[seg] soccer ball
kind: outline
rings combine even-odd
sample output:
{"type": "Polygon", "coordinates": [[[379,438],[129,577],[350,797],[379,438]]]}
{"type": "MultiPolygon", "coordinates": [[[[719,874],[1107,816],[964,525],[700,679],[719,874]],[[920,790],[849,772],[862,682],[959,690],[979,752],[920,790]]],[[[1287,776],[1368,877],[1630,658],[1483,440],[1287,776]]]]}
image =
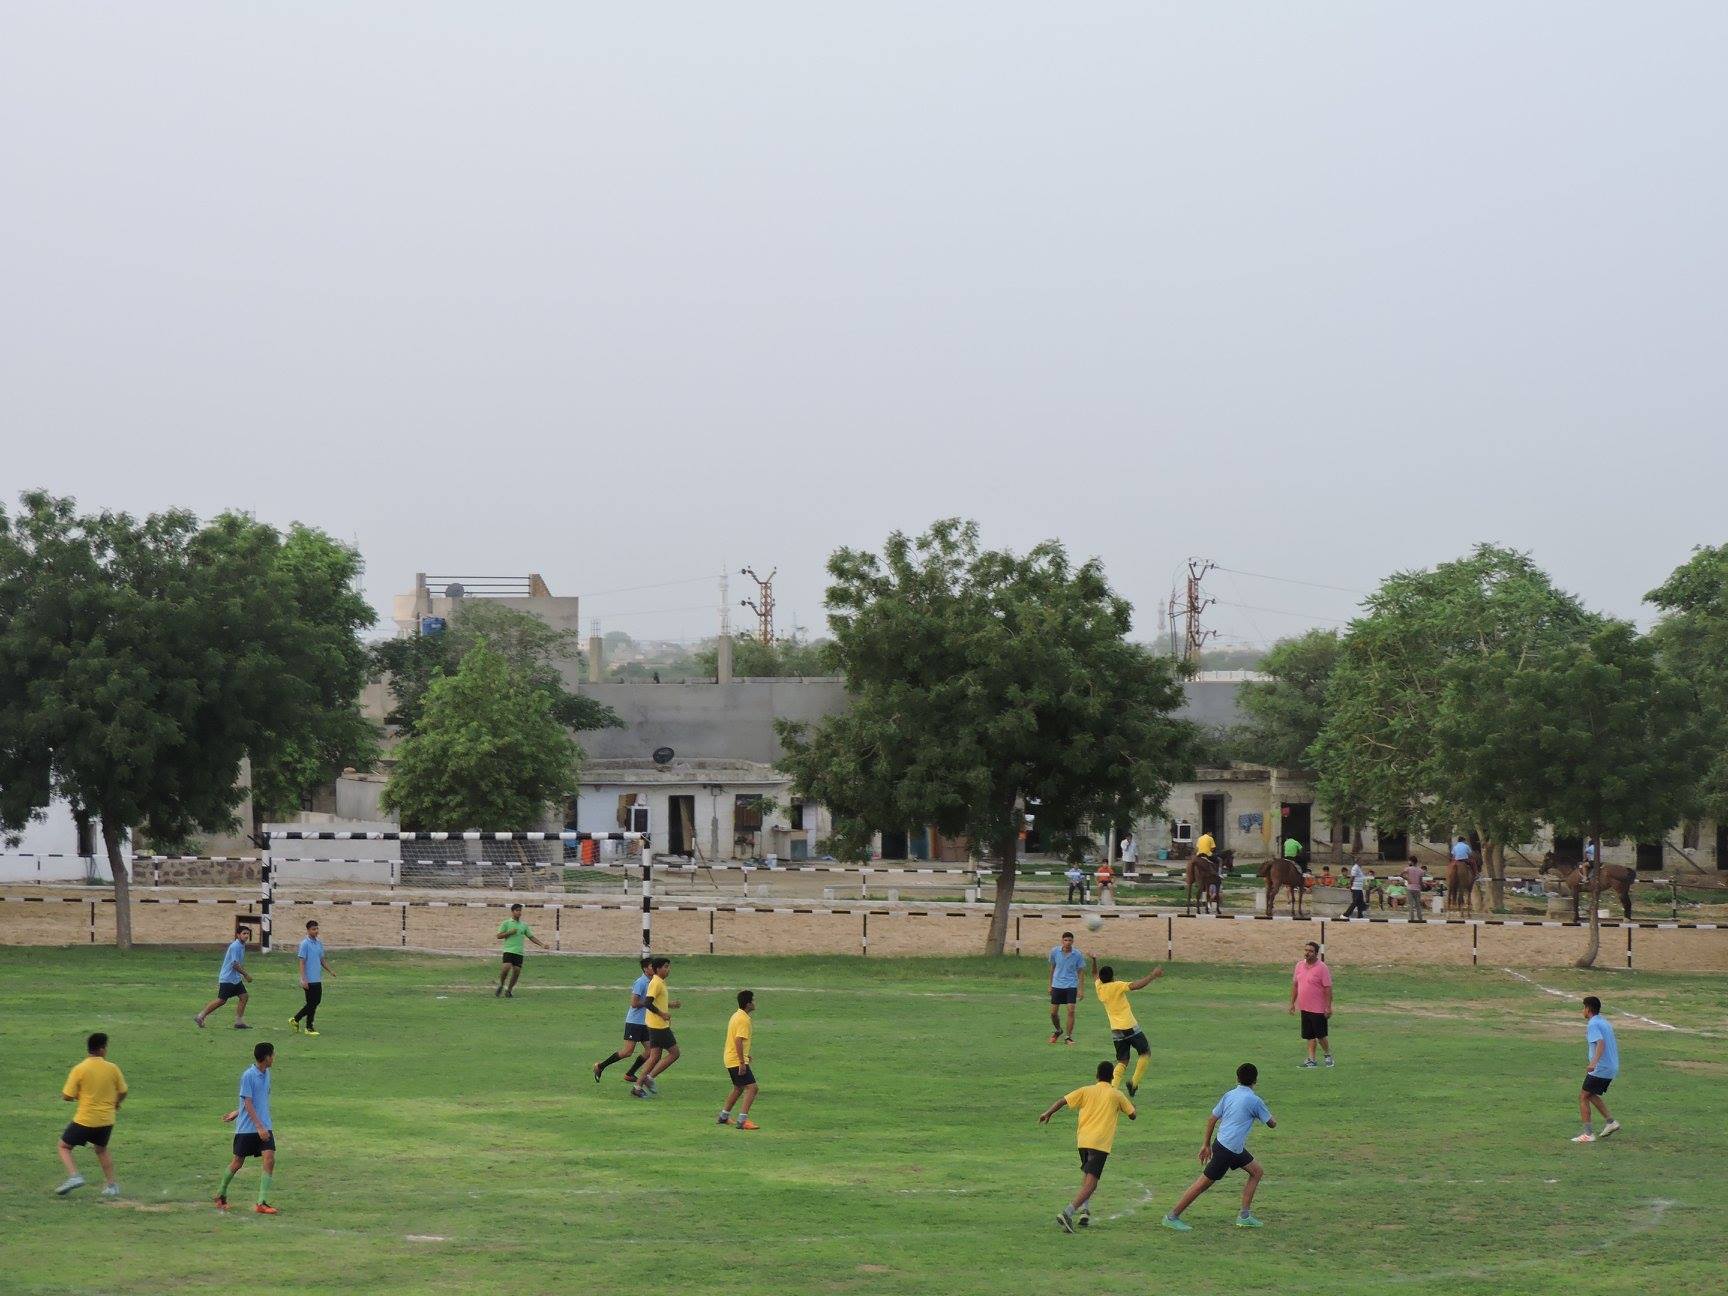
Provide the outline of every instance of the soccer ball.
{"type": "Polygon", "coordinates": [[[1095,932],[1101,930],[1104,924],[1102,916],[1095,914],[1086,917],[1085,924],[1088,930],[1095,932]]]}

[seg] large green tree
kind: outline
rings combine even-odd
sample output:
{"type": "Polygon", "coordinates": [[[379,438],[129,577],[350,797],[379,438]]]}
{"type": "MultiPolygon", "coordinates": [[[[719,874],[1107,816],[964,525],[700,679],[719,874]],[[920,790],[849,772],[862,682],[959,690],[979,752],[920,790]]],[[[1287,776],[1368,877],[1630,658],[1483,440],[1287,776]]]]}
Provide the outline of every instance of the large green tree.
{"type": "Polygon", "coordinates": [[[1453,703],[1467,700],[1467,688],[1492,685],[1482,674],[1493,664],[1510,671],[1559,645],[1586,637],[1598,622],[1575,598],[1559,590],[1526,554],[1482,544],[1465,557],[1427,570],[1395,574],[1367,599],[1365,614],[1349,626],[1326,690],[1326,718],[1309,752],[1323,804],[1353,821],[1368,817],[1383,828],[1453,830],[1468,826],[1480,837],[1495,908],[1504,905],[1504,847],[1532,839],[1536,822],[1528,809],[1494,791],[1498,779],[1483,752],[1500,749],[1475,730],[1469,743],[1436,741],[1435,734],[1453,703]],[[1478,663],[1482,670],[1465,672],[1468,663],[1478,663]]]}
{"type": "Polygon", "coordinates": [[[1701,547],[1660,586],[1645,597],[1663,613],[1650,635],[1663,660],[1694,687],[1700,713],[1710,736],[1708,754],[1699,767],[1691,813],[1728,823],[1728,545],[1701,547]]]}
{"type": "MultiPolygon", "coordinates": [[[[189,512],[174,511],[138,519],[119,513],[78,514],[72,500],[25,493],[15,514],[0,513],[0,830],[19,832],[56,797],[64,798],[82,823],[97,821],[114,879],[118,944],[131,946],[130,877],[124,851],[127,835],[142,825],[167,839],[230,828],[244,789],[236,782],[242,759],[255,754],[266,771],[287,744],[314,748],[345,687],[344,665],[316,660],[338,641],[347,589],[319,589],[316,576],[287,557],[281,534],[246,517],[228,515],[203,528],[189,512]]],[[[322,545],[310,532],[295,542],[299,554],[322,545]]]]}
{"type": "Polygon", "coordinates": [[[1237,693],[1238,703],[1246,717],[1240,741],[1242,749],[1253,753],[1252,759],[1264,764],[1298,768],[1306,767],[1309,749],[1321,732],[1326,714],[1326,691],[1341,650],[1342,638],[1336,630],[1316,629],[1297,637],[1280,640],[1264,655],[1257,669],[1269,679],[1244,683],[1237,693]]]}
{"type": "Polygon", "coordinates": [[[1109,586],[1097,560],[1074,565],[1060,544],[1045,541],[1023,555],[980,548],[976,524],[948,518],[915,539],[895,531],[880,555],[844,548],[830,557],[827,603],[837,657],[850,695],[849,709],[812,727],[780,724],[785,765],[800,793],[831,807],[838,841],[856,844],[877,828],[924,825],[992,847],[1000,866],[986,952],[1003,952],[1018,866],[1018,837],[1029,797],[1042,801],[1043,829],[1058,837],[1110,814],[1133,816],[1161,808],[1173,780],[1190,770],[1191,727],[1174,717],[1183,697],[1174,666],[1128,641],[1132,609],[1109,586]]]}
{"type": "MultiPolygon", "coordinates": [[[[1515,812],[1547,820],[1558,828],[1589,836],[1600,861],[1603,836],[1659,841],[1683,814],[1711,735],[1691,685],[1659,660],[1655,645],[1627,622],[1599,622],[1587,637],[1550,642],[1537,652],[1516,656],[1505,650],[1459,667],[1459,686],[1437,735],[1442,742],[1467,741],[1477,755],[1463,791],[1471,799],[1498,799],[1515,812]]],[[[1589,942],[1578,966],[1591,966],[1599,951],[1599,905],[1590,904],[1589,942]]]]}
{"type": "Polygon", "coordinates": [[[236,547],[261,546],[282,606],[294,609],[300,629],[283,643],[287,682],[300,694],[279,721],[264,728],[250,750],[255,835],[265,819],[296,813],[313,790],[330,782],[344,768],[371,769],[379,753],[377,724],[362,714],[356,702],[371,673],[370,656],[358,635],[373,624],[376,615],[358,588],[364,567],[358,551],[313,528],[295,523],[285,536],[251,519],[230,514],[211,528],[210,541],[236,547]]]}
{"type": "Polygon", "coordinates": [[[453,676],[467,656],[482,644],[505,659],[524,680],[545,694],[554,717],[568,728],[580,731],[622,726],[622,721],[609,706],[568,689],[559,666],[581,667],[577,632],[555,629],[536,616],[495,602],[470,598],[444,631],[389,639],[373,646],[374,669],[385,676],[394,704],[386,719],[404,735],[417,732],[429,689],[438,678],[453,676]]]}
{"type": "Polygon", "coordinates": [[[465,654],[453,675],[436,675],[425,692],[417,726],[401,743],[383,799],[384,808],[398,813],[404,826],[419,831],[534,830],[554,802],[575,792],[582,752],[554,710],[553,699],[542,685],[483,642],[465,654]]]}

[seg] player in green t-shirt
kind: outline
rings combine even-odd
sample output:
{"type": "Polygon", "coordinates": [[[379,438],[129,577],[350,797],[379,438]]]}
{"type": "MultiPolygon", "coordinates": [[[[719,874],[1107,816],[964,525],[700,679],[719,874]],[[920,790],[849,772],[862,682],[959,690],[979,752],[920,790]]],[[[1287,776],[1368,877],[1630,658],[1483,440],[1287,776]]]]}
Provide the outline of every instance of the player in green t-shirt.
{"type": "Polygon", "coordinates": [[[550,948],[535,937],[527,924],[521,921],[523,907],[519,902],[510,906],[511,917],[500,925],[496,938],[504,942],[499,981],[494,996],[513,997],[513,989],[519,979],[523,964],[525,939],[544,949],[550,948]]]}

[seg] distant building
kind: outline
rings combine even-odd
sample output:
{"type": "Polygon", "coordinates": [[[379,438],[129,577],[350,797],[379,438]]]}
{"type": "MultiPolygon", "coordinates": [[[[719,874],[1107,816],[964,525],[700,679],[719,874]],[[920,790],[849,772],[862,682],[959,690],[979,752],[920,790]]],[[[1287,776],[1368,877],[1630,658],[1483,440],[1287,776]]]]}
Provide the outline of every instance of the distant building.
{"type": "Polygon", "coordinates": [[[425,573],[417,573],[413,590],[394,596],[392,616],[400,638],[440,628],[459,616],[465,600],[487,600],[535,616],[556,630],[576,632],[580,630],[579,599],[575,596],[554,596],[538,572],[519,577],[430,577],[425,573]]]}

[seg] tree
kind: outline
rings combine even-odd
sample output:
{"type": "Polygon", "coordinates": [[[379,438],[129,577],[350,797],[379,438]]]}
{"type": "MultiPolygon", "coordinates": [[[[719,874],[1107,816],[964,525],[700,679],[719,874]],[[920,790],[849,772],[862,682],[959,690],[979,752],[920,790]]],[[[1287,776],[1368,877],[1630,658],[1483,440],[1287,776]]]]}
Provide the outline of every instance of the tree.
{"type": "Polygon", "coordinates": [[[1191,727],[1173,716],[1184,699],[1172,664],[1127,641],[1132,609],[1109,586],[1097,560],[1074,566],[1060,544],[1045,541],[1023,555],[980,549],[976,524],[947,518],[914,540],[895,531],[879,555],[843,548],[831,555],[827,599],[836,657],[846,678],[850,708],[811,727],[780,723],[785,766],[800,793],[831,808],[837,842],[852,850],[877,827],[926,824],[992,847],[1001,864],[986,952],[1003,952],[1016,876],[1018,841],[1028,798],[1039,798],[1057,819],[1040,825],[1053,834],[1072,832],[1107,814],[1148,814],[1163,804],[1172,781],[1190,770],[1191,727]]]}
{"type": "MultiPolygon", "coordinates": [[[[1558,590],[1525,554],[1481,544],[1468,556],[1426,571],[1395,574],[1366,601],[1366,614],[1348,627],[1326,693],[1326,718],[1308,756],[1319,776],[1320,799],[1342,817],[1407,830],[1473,828],[1480,839],[1495,908],[1504,905],[1504,847],[1533,837],[1535,819],[1496,791],[1495,771],[1485,765],[1483,751],[1500,749],[1475,729],[1468,743],[1434,741],[1435,730],[1465,687],[1459,663],[1495,660],[1511,670],[1560,644],[1585,637],[1598,622],[1573,597],[1558,590]]],[[[1485,689],[1496,684],[1476,673],[1471,686],[1485,689]]]]}
{"type": "MultiPolygon", "coordinates": [[[[1604,835],[1657,840],[1677,822],[1691,794],[1697,767],[1711,738],[1691,686],[1658,658],[1655,644],[1624,621],[1610,620],[1599,623],[1587,638],[1557,641],[1517,661],[1504,651],[1469,667],[1441,740],[1464,735],[1480,746],[1479,787],[1468,787],[1469,795],[1501,797],[1517,810],[1591,837],[1600,862],[1604,835]]],[[[1591,967],[1599,951],[1599,905],[1590,904],[1589,943],[1577,966],[1591,967]]]]}
{"type": "Polygon", "coordinates": [[[299,629],[285,640],[288,678],[298,684],[301,696],[287,711],[288,723],[265,730],[251,748],[254,836],[265,820],[298,811],[309,794],[348,767],[369,770],[379,754],[377,725],[361,713],[356,702],[372,671],[369,656],[358,635],[376,620],[372,609],[358,589],[363,565],[358,551],[315,529],[295,523],[284,538],[251,519],[234,516],[218,520],[219,533],[227,544],[257,542],[274,551],[271,574],[284,606],[295,610],[299,629]]]}
{"type": "MultiPolygon", "coordinates": [[[[315,569],[286,558],[281,534],[248,518],[228,514],[203,529],[189,512],[173,511],[138,520],[122,513],[78,514],[72,501],[34,492],[22,495],[16,515],[0,514],[0,830],[18,832],[56,797],[65,798],[81,823],[98,820],[115,887],[117,943],[131,947],[130,877],[123,851],[127,836],[143,824],[167,840],[233,827],[233,810],[245,793],[236,780],[242,758],[296,744],[314,748],[341,691],[341,665],[308,661],[338,642],[346,589],[325,589],[315,569]]],[[[296,555],[321,549],[327,541],[311,532],[296,542],[296,555]]]]}
{"type": "MultiPolygon", "coordinates": [[[[784,639],[765,645],[754,635],[739,633],[734,635],[733,674],[741,678],[793,677],[833,675],[837,669],[831,640],[806,642],[784,639]]],[[[718,641],[711,641],[697,650],[695,657],[697,672],[711,679],[718,675],[718,641]]]]}
{"type": "Polygon", "coordinates": [[[1258,763],[1299,769],[1307,765],[1308,751],[1322,730],[1326,714],[1326,691],[1341,650],[1342,638],[1336,630],[1316,629],[1298,637],[1278,641],[1263,658],[1258,669],[1270,678],[1263,682],[1246,682],[1238,692],[1238,703],[1246,715],[1242,745],[1258,763]]]}
{"type": "Polygon", "coordinates": [[[533,828],[553,802],[574,794],[582,751],[555,712],[553,699],[543,685],[483,642],[465,653],[453,675],[437,675],[426,688],[416,729],[403,740],[381,803],[411,829],[439,831],[533,828]]]}
{"type": "Polygon", "coordinates": [[[386,676],[395,706],[386,718],[402,735],[417,732],[429,688],[437,678],[453,676],[467,656],[482,642],[501,656],[530,683],[547,695],[553,714],[565,727],[578,731],[622,727],[622,719],[607,705],[569,690],[558,664],[581,662],[576,632],[555,629],[536,616],[491,601],[467,600],[451,624],[441,633],[394,638],[373,646],[374,670],[386,676]]]}
{"type": "Polygon", "coordinates": [[[1699,771],[1691,813],[1728,823],[1728,546],[1696,548],[1692,558],[1676,569],[1662,585],[1645,596],[1664,613],[1650,635],[1664,663],[1693,684],[1702,718],[1712,736],[1709,752],[1699,771]]]}

